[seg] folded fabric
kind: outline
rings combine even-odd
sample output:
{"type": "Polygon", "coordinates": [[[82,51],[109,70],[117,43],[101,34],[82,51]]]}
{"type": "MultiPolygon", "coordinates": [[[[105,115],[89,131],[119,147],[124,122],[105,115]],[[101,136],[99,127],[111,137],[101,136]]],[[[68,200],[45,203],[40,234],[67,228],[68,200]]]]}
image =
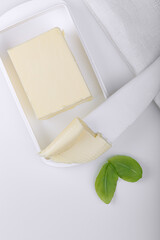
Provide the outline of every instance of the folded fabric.
{"type": "MultiPolygon", "coordinates": [[[[98,22],[106,34],[110,39],[119,52],[124,61],[128,64],[132,71],[137,75],[154,61],[160,54],[160,0],[129,0],[131,1],[125,0],[85,0],[89,8],[92,12],[96,18],[98,22]]],[[[160,106],[160,94],[155,99],[156,103],[160,106]]]]}

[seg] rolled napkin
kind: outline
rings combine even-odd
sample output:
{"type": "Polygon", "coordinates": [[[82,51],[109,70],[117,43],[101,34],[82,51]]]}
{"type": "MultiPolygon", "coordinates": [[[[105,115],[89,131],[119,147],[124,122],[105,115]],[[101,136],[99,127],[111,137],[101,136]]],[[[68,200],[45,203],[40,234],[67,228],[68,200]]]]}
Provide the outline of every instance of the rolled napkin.
{"type": "MultiPolygon", "coordinates": [[[[106,35],[117,49],[123,59],[128,65],[135,75],[139,74],[143,70],[153,62],[160,54],[160,1],[154,0],[129,0],[131,1],[125,0],[85,0],[85,2],[91,11],[106,34],[106,35]]],[[[160,106],[160,92],[155,99],[156,103],[160,106]]]]}

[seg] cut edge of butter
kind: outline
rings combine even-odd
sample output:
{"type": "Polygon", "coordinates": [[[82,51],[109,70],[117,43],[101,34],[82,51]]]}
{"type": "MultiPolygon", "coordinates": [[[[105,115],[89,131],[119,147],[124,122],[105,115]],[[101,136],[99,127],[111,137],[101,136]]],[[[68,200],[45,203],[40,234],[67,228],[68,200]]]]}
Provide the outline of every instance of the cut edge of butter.
{"type": "Polygon", "coordinates": [[[81,104],[92,100],[93,98],[92,94],[91,96],[85,98],[73,104],[66,106],[62,107],[60,110],[47,115],[48,116],[42,117],[37,118],[40,120],[46,120],[55,116],[59,114],[68,110],[72,109],[81,104]]]}
{"type": "Polygon", "coordinates": [[[79,118],[75,118],[48,146],[39,154],[46,159],[50,159],[56,162],[67,163],[83,163],[88,162],[97,158],[109,149],[111,146],[101,135],[100,133],[94,133],[87,125],[84,121],[79,118]]]}

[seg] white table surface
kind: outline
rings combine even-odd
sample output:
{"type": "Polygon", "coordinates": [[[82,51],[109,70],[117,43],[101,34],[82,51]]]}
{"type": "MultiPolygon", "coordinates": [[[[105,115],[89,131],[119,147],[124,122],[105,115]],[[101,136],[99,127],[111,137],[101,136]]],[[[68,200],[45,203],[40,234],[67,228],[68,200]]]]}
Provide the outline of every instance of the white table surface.
{"type": "MultiPolygon", "coordinates": [[[[1,115],[0,126],[0,144],[1,148],[0,155],[0,239],[4,240],[91,240],[159,240],[160,238],[160,186],[160,111],[153,102],[140,118],[117,140],[112,149],[97,161],[76,167],[64,169],[59,169],[50,167],[41,162],[38,156],[34,146],[7,86],[1,74],[0,75],[0,111],[1,115]],[[144,172],[143,179],[135,184],[119,181],[114,199],[110,205],[106,205],[100,201],[95,192],[94,187],[95,178],[101,166],[107,157],[111,156],[114,154],[126,154],[134,156],[140,163],[144,172]]],[[[0,7],[0,14],[20,3],[25,2],[22,0],[1,0],[0,7]]],[[[82,16],[81,11],[81,1],[68,0],[76,13],[77,19],[85,17],[87,23],[87,16],[82,16]]]]}

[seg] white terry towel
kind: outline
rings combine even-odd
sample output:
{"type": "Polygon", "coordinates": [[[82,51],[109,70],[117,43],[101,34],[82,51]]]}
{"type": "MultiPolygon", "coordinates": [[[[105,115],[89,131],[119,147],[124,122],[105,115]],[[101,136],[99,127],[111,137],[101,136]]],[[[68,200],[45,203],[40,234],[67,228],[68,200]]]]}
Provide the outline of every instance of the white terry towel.
{"type": "MultiPolygon", "coordinates": [[[[96,18],[99,23],[106,34],[110,39],[121,55],[123,59],[128,65],[133,72],[137,75],[138,74],[153,62],[156,58],[160,56],[160,0],[85,0],[89,8],[96,18]]],[[[155,99],[156,103],[160,108],[160,92],[155,99]]]]}

